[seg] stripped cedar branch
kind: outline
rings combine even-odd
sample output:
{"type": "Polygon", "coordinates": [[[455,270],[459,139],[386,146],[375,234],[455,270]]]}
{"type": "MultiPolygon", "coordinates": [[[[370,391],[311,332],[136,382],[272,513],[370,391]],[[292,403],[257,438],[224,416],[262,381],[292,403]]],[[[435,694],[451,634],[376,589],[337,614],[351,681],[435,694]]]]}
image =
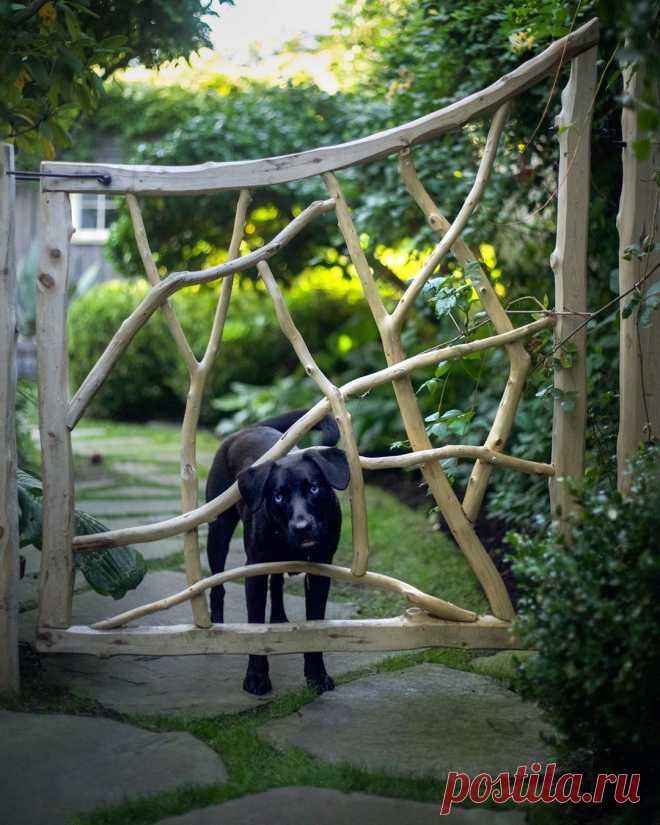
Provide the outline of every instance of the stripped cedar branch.
{"type": "MultiPolygon", "coordinates": [[[[181,468],[181,490],[182,512],[188,512],[195,509],[198,503],[198,484],[196,450],[196,436],[203,393],[209,370],[216,356],[221,340],[233,283],[233,275],[223,280],[220,298],[217,305],[207,349],[201,362],[197,362],[175,313],[167,300],[161,307],[171,333],[186,364],[190,381],[182,427],[181,468]]],[[[148,279],[153,287],[161,282],[150,248],[140,209],[135,197],[128,193],[127,198],[137,244],[148,279]]],[[[184,532],[184,555],[186,576],[189,586],[202,578],[197,528],[184,532]]],[[[245,189],[239,197],[232,236],[229,249],[228,260],[234,260],[238,254],[250,196],[245,189]]],[[[197,627],[209,627],[211,623],[205,597],[201,595],[191,600],[194,621],[197,627]]]]}
{"type": "Polygon", "coordinates": [[[42,458],[43,512],[42,546],[40,572],[38,625],[53,627],[68,627],[70,623],[74,575],[72,546],[74,501],[73,464],[70,433],[65,425],[69,384],[68,375],[67,318],[70,237],[73,233],[69,195],[41,192],[40,233],[41,246],[37,284],[37,323],[39,426],[42,458]]]}
{"type": "MultiPolygon", "coordinates": [[[[397,365],[406,360],[401,341],[400,331],[393,322],[393,316],[388,314],[384,307],[365,255],[359,244],[359,239],[338,181],[333,174],[325,174],[324,179],[329,192],[335,199],[339,227],[345,239],[348,251],[360,279],[380,335],[387,362],[394,371],[391,380],[408,439],[414,451],[432,449],[408,371],[396,373],[397,365]]],[[[423,475],[448,526],[485,592],[494,615],[505,620],[510,620],[514,614],[513,607],[501,577],[473,529],[438,462],[423,465],[423,475]]]]}
{"type": "Polygon", "coordinates": [[[260,248],[235,260],[197,272],[183,272],[173,273],[151,290],[136,309],[126,318],[87,377],[70,402],[66,421],[68,429],[73,429],[88,405],[109,374],[115,364],[137,333],[151,316],[172,294],[185,287],[214,281],[248,269],[262,260],[270,258],[295,238],[306,225],[319,215],[331,210],[335,206],[332,200],[314,202],[289,223],[274,239],[260,248]]]}
{"type": "Polygon", "coordinates": [[[17,467],[16,436],[16,325],[17,289],[15,245],[15,178],[8,173],[14,170],[14,147],[4,143],[0,147],[0,448],[4,454],[0,471],[0,693],[18,693],[20,685],[19,666],[19,520],[16,473],[17,467]]]}
{"type": "Polygon", "coordinates": [[[410,585],[397,579],[381,574],[370,572],[358,577],[354,576],[348,568],[327,564],[323,564],[301,561],[274,562],[246,565],[201,579],[193,585],[171,596],[132,609],[92,625],[92,629],[105,630],[119,627],[144,616],[167,609],[190,599],[199,593],[218,585],[244,577],[281,574],[295,572],[328,577],[352,584],[378,587],[399,594],[430,614],[441,618],[459,622],[473,622],[477,620],[477,614],[425,593],[410,585]]]}
{"type": "Polygon", "coordinates": [[[459,622],[437,619],[416,608],[409,608],[403,616],[385,619],[330,620],[272,624],[224,623],[202,630],[189,625],[135,626],[112,631],[98,631],[86,626],[74,626],[64,630],[41,628],[37,631],[36,646],[40,653],[81,653],[103,657],[118,655],[185,655],[244,654],[263,655],[325,651],[395,651],[434,647],[446,647],[466,649],[521,649],[525,648],[511,631],[511,625],[492,616],[480,616],[476,622],[459,622]]]}
{"type": "MultiPolygon", "coordinates": [[[[172,336],[185,363],[189,374],[189,387],[181,435],[182,440],[180,485],[181,489],[182,512],[187,512],[197,507],[197,482],[195,449],[196,421],[194,414],[195,407],[199,408],[203,383],[201,387],[199,366],[174,310],[168,300],[160,306],[172,336]]],[[[126,197],[131,216],[136,242],[148,279],[152,286],[157,286],[161,280],[151,252],[143,219],[137,200],[134,195],[128,193],[126,197]]],[[[197,532],[196,528],[184,534],[184,558],[187,581],[191,584],[202,578],[197,532]]],[[[198,596],[191,600],[191,606],[194,622],[197,627],[209,627],[211,623],[205,598],[198,596]]]]}
{"type": "MultiPolygon", "coordinates": [[[[327,189],[335,203],[338,226],[343,237],[351,260],[360,280],[365,297],[382,339],[382,327],[389,319],[389,315],[385,307],[377,285],[373,277],[372,272],[351,217],[349,208],[337,178],[333,173],[327,173],[322,176],[327,189]]],[[[389,364],[389,359],[385,350],[386,357],[389,364]]]]}
{"type": "Polygon", "coordinates": [[[497,80],[487,88],[477,91],[445,108],[429,114],[409,123],[344,144],[318,148],[294,154],[251,161],[203,164],[196,166],[133,166],[47,162],[42,164],[42,171],[57,174],[109,174],[113,180],[106,186],[96,180],[48,179],[43,182],[47,190],[108,193],[134,192],[158,195],[194,193],[251,188],[289,182],[381,158],[461,127],[469,121],[478,120],[555,72],[558,67],[597,43],[599,38],[599,22],[593,19],[565,37],[551,44],[548,48],[497,80]]]}
{"type": "Polygon", "coordinates": [[[401,331],[407,313],[433,272],[463,231],[471,215],[481,199],[492,170],[499,142],[510,107],[510,103],[506,103],[497,110],[492,120],[483,154],[475,180],[469,194],[455,219],[400,299],[392,315],[392,325],[395,331],[401,331]]]}
{"type": "MultiPolygon", "coordinates": [[[[487,450],[502,452],[509,437],[526,378],[532,360],[522,342],[506,346],[510,364],[509,377],[485,444],[487,450]]],[[[478,294],[482,305],[498,334],[515,328],[501,304],[487,274],[468,245],[459,237],[451,247],[451,251],[463,269],[471,263],[478,263],[478,294]]],[[[399,155],[399,166],[402,178],[408,191],[425,215],[430,226],[441,235],[446,235],[450,228],[450,223],[439,212],[437,207],[419,179],[409,150],[399,155]]],[[[467,517],[473,522],[477,520],[494,463],[479,457],[473,468],[468,483],[462,505],[467,517]]]]}
{"type": "MultiPolygon", "coordinates": [[[[569,80],[561,95],[562,109],[557,118],[559,154],[556,245],[550,260],[555,282],[555,307],[559,312],[587,311],[587,257],[589,226],[591,120],[597,77],[597,51],[594,47],[572,61],[569,80]]],[[[555,368],[554,385],[557,391],[554,402],[552,440],[552,461],[557,473],[549,482],[552,518],[559,518],[560,529],[565,538],[570,538],[569,517],[577,505],[569,486],[569,477],[579,478],[584,470],[585,435],[587,406],[586,365],[586,328],[571,337],[575,348],[571,366],[567,368],[555,368]],[[564,393],[570,394],[574,402],[572,411],[562,402],[564,393]]],[[[559,342],[581,325],[575,316],[560,315],[557,321],[554,341],[559,342]]]]}
{"type": "MultiPolygon", "coordinates": [[[[539,331],[554,326],[556,320],[550,316],[517,328],[512,331],[467,343],[418,354],[374,373],[354,379],[339,389],[345,397],[363,394],[372,388],[406,376],[415,369],[435,364],[441,361],[461,358],[468,354],[522,339],[539,331]]],[[[148,542],[175,535],[212,520],[239,501],[238,485],[234,484],[219,496],[193,511],[174,518],[152,524],[75,537],[73,544],[76,551],[134,543],[148,542]]],[[[294,446],[330,411],[330,402],[324,397],[283,434],[274,446],[257,461],[254,465],[282,457],[294,446]]]]}
{"type": "Polygon", "coordinates": [[[449,458],[473,458],[489,463],[492,467],[499,466],[525,473],[536,475],[553,476],[555,472],[553,465],[528,460],[515,457],[491,450],[483,446],[459,445],[448,445],[443,447],[396,456],[370,457],[360,457],[362,468],[369,470],[378,470],[415,467],[428,462],[439,461],[449,458]]]}
{"type": "MultiPolygon", "coordinates": [[[[205,385],[220,346],[232,290],[234,276],[230,275],[223,282],[206,350],[201,362],[190,372],[190,381],[181,433],[181,490],[182,512],[193,511],[198,505],[198,482],[196,444],[197,430],[205,385]]],[[[184,533],[184,556],[187,581],[190,586],[202,578],[198,533],[196,527],[184,533]]],[[[244,189],[239,196],[228,254],[228,260],[234,260],[238,255],[251,194],[244,189]]],[[[191,601],[195,623],[199,627],[209,627],[211,622],[205,595],[200,595],[191,601]]]]}
{"type": "Polygon", "coordinates": [[[328,400],[338,425],[350,471],[349,495],[352,518],[352,538],[353,554],[351,570],[354,576],[363,576],[367,569],[369,552],[369,538],[364,483],[359,452],[349,413],[341,391],[324,374],[319,368],[295,324],[268,264],[262,261],[257,267],[260,275],[268,290],[274,304],[279,324],[284,334],[290,342],[303,367],[328,400]]]}
{"type": "MultiPolygon", "coordinates": [[[[127,193],[126,198],[132,222],[136,243],[149,283],[153,286],[157,286],[161,281],[150,247],[140,208],[135,196],[127,193]]],[[[188,369],[189,373],[193,372],[197,365],[197,361],[187,340],[184,332],[169,301],[165,300],[161,308],[173,338],[182,357],[188,369]]]]}

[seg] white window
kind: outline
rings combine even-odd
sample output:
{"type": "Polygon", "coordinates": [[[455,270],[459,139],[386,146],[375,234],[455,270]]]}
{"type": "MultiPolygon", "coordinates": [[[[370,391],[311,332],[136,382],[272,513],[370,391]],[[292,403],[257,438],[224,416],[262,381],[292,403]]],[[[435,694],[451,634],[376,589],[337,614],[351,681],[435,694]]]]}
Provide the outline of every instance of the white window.
{"type": "Polygon", "coordinates": [[[74,193],[71,195],[72,219],[75,232],[72,239],[72,243],[85,244],[102,244],[107,241],[109,234],[109,227],[117,219],[117,204],[116,199],[108,197],[104,194],[74,193]]]}

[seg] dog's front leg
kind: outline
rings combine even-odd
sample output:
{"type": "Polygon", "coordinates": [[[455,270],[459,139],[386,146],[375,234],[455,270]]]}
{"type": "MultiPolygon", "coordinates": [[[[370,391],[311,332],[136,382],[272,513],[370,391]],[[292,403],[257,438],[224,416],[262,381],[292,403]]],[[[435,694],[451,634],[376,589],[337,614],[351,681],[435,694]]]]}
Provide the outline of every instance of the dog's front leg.
{"type": "MultiPolygon", "coordinates": [[[[305,575],[306,620],[324,620],[330,584],[330,578],[323,576],[305,575]]],[[[334,681],[327,673],[321,652],[304,653],[304,673],[308,684],[320,693],[335,689],[334,681]]]]}
{"type": "MultiPolygon", "coordinates": [[[[268,581],[268,576],[256,576],[246,578],[245,583],[248,618],[249,623],[265,623],[265,616],[268,581]]],[[[242,687],[248,692],[255,695],[264,695],[272,690],[272,685],[269,676],[269,667],[267,657],[262,655],[250,655],[246,675],[242,687]]]]}
{"type": "Polygon", "coordinates": [[[275,574],[270,576],[270,598],[271,604],[270,623],[287,623],[288,621],[284,606],[283,593],[283,584],[284,576],[281,574],[275,574]]]}

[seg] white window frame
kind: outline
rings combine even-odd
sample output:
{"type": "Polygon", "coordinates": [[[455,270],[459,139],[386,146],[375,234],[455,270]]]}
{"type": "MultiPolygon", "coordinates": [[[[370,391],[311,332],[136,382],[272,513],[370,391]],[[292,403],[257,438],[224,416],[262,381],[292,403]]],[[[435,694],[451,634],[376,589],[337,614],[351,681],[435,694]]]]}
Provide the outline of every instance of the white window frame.
{"type": "Polygon", "coordinates": [[[81,228],[82,220],[83,198],[82,193],[71,193],[71,199],[72,221],[75,231],[72,237],[72,244],[95,244],[99,245],[103,244],[108,240],[109,234],[109,229],[104,226],[106,210],[106,195],[102,194],[96,194],[97,202],[96,214],[97,216],[97,227],[81,228]]]}

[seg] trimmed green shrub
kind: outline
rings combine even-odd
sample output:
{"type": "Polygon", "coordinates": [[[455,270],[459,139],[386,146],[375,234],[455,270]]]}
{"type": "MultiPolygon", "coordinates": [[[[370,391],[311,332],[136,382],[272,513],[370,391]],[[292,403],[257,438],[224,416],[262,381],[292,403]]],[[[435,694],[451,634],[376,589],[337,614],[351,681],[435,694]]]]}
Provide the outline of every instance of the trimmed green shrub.
{"type": "Polygon", "coordinates": [[[561,735],[562,742],[569,750],[584,749],[591,755],[594,770],[656,771],[660,748],[660,717],[656,709],[660,676],[660,449],[651,447],[631,462],[631,487],[624,497],[600,478],[587,480],[576,493],[583,508],[573,521],[573,541],[570,545],[555,534],[536,540],[516,535],[510,537],[514,547],[514,568],[521,594],[516,630],[523,640],[540,653],[520,666],[520,685],[525,696],[539,702],[561,735]]]}
{"type": "MultiPolygon", "coordinates": [[[[172,381],[177,353],[161,313],[156,313],[138,333],[117,363],[89,407],[90,414],[104,418],[130,420],[162,419],[174,414],[181,405],[172,381]]],[[[94,287],[72,302],[69,309],[68,326],[71,382],[74,390],[81,384],[123,321],[137,306],[149,289],[147,282],[141,279],[133,281],[110,281],[94,287]]]]}
{"type": "MultiPolygon", "coordinates": [[[[247,280],[235,286],[218,359],[207,383],[201,418],[204,424],[217,423],[220,416],[212,402],[225,397],[233,384],[265,385],[294,372],[299,362],[289,343],[280,330],[271,301],[263,288],[247,280]]],[[[90,413],[98,417],[128,420],[162,419],[181,415],[188,388],[188,378],[185,366],[175,347],[161,313],[157,312],[136,336],[116,365],[90,407],[90,413]]],[[[305,271],[284,293],[293,317],[322,369],[335,378],[346,368],[348,354],[376,333],[355,279],[343,278],[340,269],[318,267],[305,271]]],[[[113,281],[96,286],[72,303],[69,312],[69,343],[72,382],[76,388],[88,373],[116,330],[147,293],[149,285],[142,279],[127,281],[113,281]]],[[[219,285],[189,288],[175,295],[172,302],[195,354],[200,358],[206,346],[217,301],[219,285]]]]}

